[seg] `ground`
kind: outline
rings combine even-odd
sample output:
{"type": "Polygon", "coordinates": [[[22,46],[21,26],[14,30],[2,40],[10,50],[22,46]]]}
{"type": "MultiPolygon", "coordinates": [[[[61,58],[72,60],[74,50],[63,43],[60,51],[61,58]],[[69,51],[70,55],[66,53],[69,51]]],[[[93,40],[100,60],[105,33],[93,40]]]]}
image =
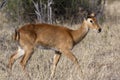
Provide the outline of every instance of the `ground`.
{"type": "MultiPolygon", "coordinates": [[[[118,9],[120,6],[119,2],[117,0],[113,2],[112,3],[106,4],[105,13],[106,20],[101,24],[102,32],[100,33],[95,32],[92,30],[90,30],[90,31],[83,41],[76,45],[72,51],[79,61],[79,65],[80,64],[83,71],[84,72],[85,80],[120,80],[120,14],[120,9],[118,9]]],[[[15,42],[13,41],[11,37],[14,32],[14,27],[18,25],[15,23],[9,23],[9,22],[5,17],[4,13],[0,13],[1,20],[0,21],[0,80],[29,80],[22,71],[21,67],[19,63],[21,59],[21,58],[17,60],[13,66],[13,68],[11,72],[7,67],[8,61],[10,56],[17,48],[16,49],[17,46],[15,42]]],[[[27,70],[31,78],[31,80],[48,80],[50,76],[52,62],[53,60],[54,51],[50,50],[47,50],[35,49],[35,52],[29,61],[26,67],[27,70]]],[[[63,55],[62,54],[62,58],[61,58],[59,63],[58,64],[54,80],[80,80],[79,72],[76,68],[76,67],[68,58],[63,55]]],[[[75,29],[79,27],[79,25],[73,25],[72,28],[75,29]]]]}

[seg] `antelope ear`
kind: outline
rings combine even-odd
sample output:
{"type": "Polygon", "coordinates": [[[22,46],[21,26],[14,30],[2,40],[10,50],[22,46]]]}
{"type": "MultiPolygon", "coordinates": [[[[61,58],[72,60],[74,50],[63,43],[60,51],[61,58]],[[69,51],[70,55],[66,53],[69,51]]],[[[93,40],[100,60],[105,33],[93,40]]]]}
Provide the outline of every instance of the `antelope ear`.
{"type": "Polygon", "coordinates": [[[88,13],[87,18],[95,17],[97,15],[95,13],[91,12],[92,13],[88,13]]]}
{"type": "Polygon", "coordinates": [[[91,17],[95,17],[95,13],[91,13],[90,15],[91,17]]]}

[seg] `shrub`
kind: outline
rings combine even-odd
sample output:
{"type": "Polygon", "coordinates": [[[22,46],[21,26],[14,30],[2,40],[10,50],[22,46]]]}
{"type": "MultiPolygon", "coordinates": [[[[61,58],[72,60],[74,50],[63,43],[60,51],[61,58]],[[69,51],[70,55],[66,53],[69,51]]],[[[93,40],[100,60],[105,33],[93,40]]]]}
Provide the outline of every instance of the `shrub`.
{"type": "Polygon", "coordinates": [[[89,11],[95,12],[100,14],[100,17],[103,16],[104,6],[103,8],[104,4],[102,3],[106,1],[104,0],[8,0],[6,8],[6,13],[9,17],[11,19],[14,21],[22,22],[20,21],[29,22],[33,22],[37,20],[37,21],[41,22],[52,23],[58,21],[62,22],[77,23],[81,21],[82,19],[88,12],[89,11]]]}

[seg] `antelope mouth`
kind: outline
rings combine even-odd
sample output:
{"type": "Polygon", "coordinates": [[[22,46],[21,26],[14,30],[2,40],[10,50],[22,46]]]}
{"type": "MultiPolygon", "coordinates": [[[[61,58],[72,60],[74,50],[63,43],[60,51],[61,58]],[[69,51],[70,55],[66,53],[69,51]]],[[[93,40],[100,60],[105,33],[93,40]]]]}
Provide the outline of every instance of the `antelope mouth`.
{"type": "Polygon", "coordinates": [[[100,27],[98,30],[98,32],[99,34],[102,30],[100,27]]]}

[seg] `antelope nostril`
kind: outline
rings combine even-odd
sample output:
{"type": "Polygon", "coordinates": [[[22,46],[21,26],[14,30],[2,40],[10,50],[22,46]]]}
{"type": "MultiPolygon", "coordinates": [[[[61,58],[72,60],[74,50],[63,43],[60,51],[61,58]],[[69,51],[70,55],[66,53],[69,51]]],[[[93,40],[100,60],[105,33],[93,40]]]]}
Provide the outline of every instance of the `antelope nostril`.
{"type": "Polygon", "coordinates": [[[99,27],[98,32],[101,32],[103,30],[100,28],[99,27]]]}

